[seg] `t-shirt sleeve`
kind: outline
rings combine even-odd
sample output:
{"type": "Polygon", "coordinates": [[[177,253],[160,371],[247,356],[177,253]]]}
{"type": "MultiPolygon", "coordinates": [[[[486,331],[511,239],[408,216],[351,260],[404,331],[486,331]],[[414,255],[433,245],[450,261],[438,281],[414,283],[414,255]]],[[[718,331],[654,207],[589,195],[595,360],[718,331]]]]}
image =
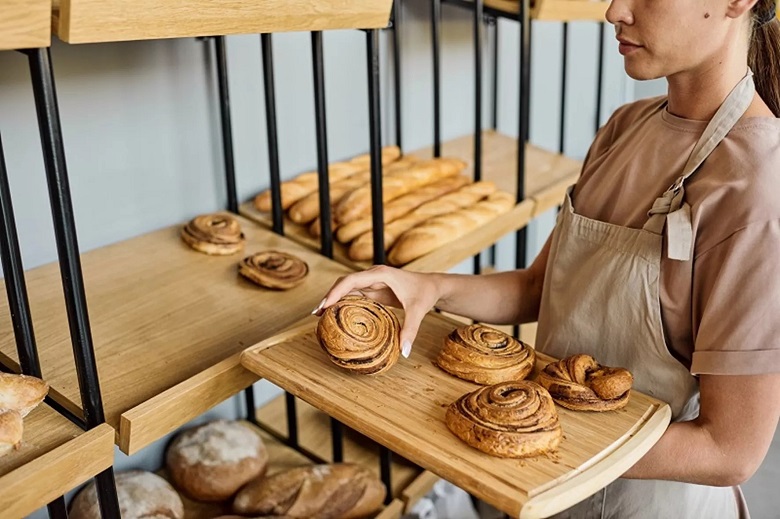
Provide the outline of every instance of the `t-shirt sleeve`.
{"type": "Polygon", "coordinates": [[[695,339],[691,370],[694,375],[705,374],[744,375],[780,372],[780,219],[748,225],[698,256],[694,261],[693,292],[693,330],[695,339]]]}

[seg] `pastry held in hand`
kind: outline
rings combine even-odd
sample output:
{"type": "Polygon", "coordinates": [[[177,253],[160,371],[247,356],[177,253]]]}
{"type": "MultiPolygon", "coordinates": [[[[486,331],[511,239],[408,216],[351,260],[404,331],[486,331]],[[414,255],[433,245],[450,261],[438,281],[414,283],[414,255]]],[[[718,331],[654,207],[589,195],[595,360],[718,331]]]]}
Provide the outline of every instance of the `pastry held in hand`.
{"type": "Polygon", "coordinates": [[[619,409],[625,407],[629,400],[633,377],[627,369],[601,366],[594,358],[588,355],[578,354],[547,365],[539,375],[538,382],[546,388],[558,404],[566,408],[579,411],[606,411],[619,409]]]}
{"type": "Polygon", "coordinates": [[[391,368],[398,360],[400,353],[400,324],[396,315],[381,304],[370,299],[356,296],[347,296],[326,310],[319,320],[316,332],[319,343],[332,362],[345,369],[362,374],[379,374],[391,368]]]}
{"type": "Polygon", "coordinates": [[[193,219],[182,228],[181,235],[183,240],[191,247],[197,251],[212,255],[230,255],[241,251],[245,244],[245,238],[237,219],[229,214],[213,214],[201,215],[193,219]]]}
{"type": "Polygon", "coordinates": [[[455,329],[446,337],[436,361],[437,365],[445,371],[459,378],[485,385],[490,385],[508,381],[525,379],[534,368],[536,356],[532,348],[511,336],[484,325],[474,324],[455,329]]]}
{"type": "Polygon", "coordinates": [[[43,401],[48,392],[49,388],[48,384],[44,381],[33,376],[0,373],[0,410],[13,410],[18,411],[21,417],[25,417],[33,409],[43,401]]]}
{"type": "Polygon", "coordinates": [[[0,410],[0,457],[7,454],[12,451],[19,448],[23,435],[23,420],[19,411],[13,410],[0,410]]]}
{"type": "Polygon", "coordinates": [[[266,478],[254,480],[241,489],[234,501],[233,512],[241,514],[255,514],[274,517],[281,516],[304,519],[345,519],[370,517],[380,509],[386,493],[384,486],[381,481],[364,467],[347,463],[299,467],[282,472],[266,478]]]}
{"type": "Polygon", "coordinates": [[[239,264],[239,273],[246,278],[263,287],[279,290],[288,290],[301,284],[307,276],[309,271],[307,263],[293,255],[278,251],[263,251],[247,257],[239,264]]]}
{"type": "Polygon", "coordinates": [[[481,388],[463,396],[448,407],[445,417],[446,424],[452,433],[472,447],[493,456],[507,458],[517,458],[530,457],[555,450],[562,439],[562,433],[556,408],[548,392],[535,382],[527,381],[506,382],[481,388]]]}

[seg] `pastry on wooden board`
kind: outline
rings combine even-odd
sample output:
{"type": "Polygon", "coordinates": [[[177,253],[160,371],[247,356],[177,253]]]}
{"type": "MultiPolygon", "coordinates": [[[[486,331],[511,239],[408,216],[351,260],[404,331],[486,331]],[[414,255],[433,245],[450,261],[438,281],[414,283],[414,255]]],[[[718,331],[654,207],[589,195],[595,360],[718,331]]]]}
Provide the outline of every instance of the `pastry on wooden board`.
{"type": "Polygon", "coordinates": [[[245,238],[238,220],[229,214],[217,213],[197,216],[181,229],[181,238],[194,250],[211,255],[230,255],[238,252],[244,248],[245,238]]]}
{"type": "Polygon", "coordinates": [[[280,251],[269,250],[256,253],[243,259],[239,265],[239,273],[243,276],[256,284],[266,288],[278,290],[289,290],[303,283],[309,273],[309,268],[307,263],[293,254],[280,251]]]}
{"type": "Polygon", "coordinates": [[[556,403],[566,408],[578,411],[609,411],[625,407],[629,400],[634,377],[627,369],[602,366],[590,355],[578,354],[547,365],[538,375],[538,382],[549,391],[556,403]]]}

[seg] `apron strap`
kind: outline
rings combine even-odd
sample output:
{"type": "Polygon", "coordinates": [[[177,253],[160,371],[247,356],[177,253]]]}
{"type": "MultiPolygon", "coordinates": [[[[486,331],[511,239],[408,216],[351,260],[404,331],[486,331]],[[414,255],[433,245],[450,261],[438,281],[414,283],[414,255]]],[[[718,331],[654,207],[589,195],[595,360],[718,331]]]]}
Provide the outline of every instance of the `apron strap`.
{"type": "Polygon", "coordinates": [[[667,241],[667,258],[686,262],[691,259],[693,250],[693,237],[690,206],[684,200],[684,182],[693,175],[712,152],[716,148],[746,111],[754,98],[755,90],[752,71],[749,69],[744,77],[729,94],[709,123],[691,153],[681,175],[663,195],[656,199],[648,214],[649,218],[643,228],[656,234],[661,234],[666,225],[667,241]]]}

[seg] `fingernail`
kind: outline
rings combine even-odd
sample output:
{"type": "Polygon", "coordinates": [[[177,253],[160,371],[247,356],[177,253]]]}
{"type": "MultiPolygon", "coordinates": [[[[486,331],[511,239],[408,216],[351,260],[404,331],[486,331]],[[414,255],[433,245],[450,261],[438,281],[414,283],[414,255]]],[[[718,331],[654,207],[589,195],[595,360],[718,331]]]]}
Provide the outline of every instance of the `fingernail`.
{"type": "Polygon", "coordinates": [[[323,307],[326,301],[326,299],[323,299],[320,303],[317,308],[314,309],[311,313],[311,315],[316,315],[323,307]]]}
{"type": "Polygon", "coordinates": [[[404,358],[408,358],[411,352],[412,344],[410,341],[407,340],[403,342],[401,352],[404,358]]]}

